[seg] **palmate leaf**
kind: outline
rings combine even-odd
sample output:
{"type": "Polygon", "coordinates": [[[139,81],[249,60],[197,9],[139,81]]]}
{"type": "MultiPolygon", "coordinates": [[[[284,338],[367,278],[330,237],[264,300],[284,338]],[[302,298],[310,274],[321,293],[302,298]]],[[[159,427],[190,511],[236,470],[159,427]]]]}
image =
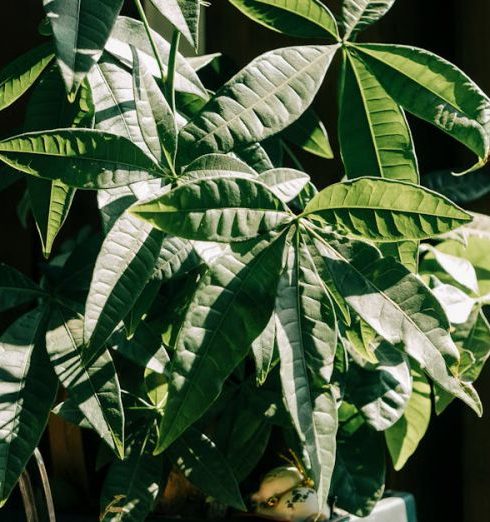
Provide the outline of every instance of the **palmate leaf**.
{"type": "MultiPolygon", "coordinates": [[[[443,242],[438,245],[437,249],[440,253],[465,260],[473,266],[477,278],[479,291],[478,295],[483,297],[490,293],[490,260],[488,254],[488,249],[490,246],[490,237],[485,237],[483,233],[481,236],[472,233],[470,228],[463,228],[462,231],[465,235],[466,239],[466,246],[453,240],[443,242]]],[[[456,281],[460,284],[464,284],[464,280],[465,272],[460,272],[456,281]]]]}
{"type": "Polygon", "coordinates": [[[187,166],[183,173],[178,180],[183,182],[191,180],[201,180],[205,178],[224,177],[237,177],[258,178],[257,171],[243,160],[232,155],[216,154],[208,154],[200,157],[187,166]]]}
{"type": "MultiPolygon", "coordinates": [[[[420,247],[421,252],[428,253],[424,258],[424,263],[422,266],[423,270],[427,262],[433,259],[447,275],[460,285],[474,294],[479,296],[479,286],[476,271],[473,265],[469,260],[443,252],[431,245],[425,244],[420,247]]],[[[433,267],[430,267],[430,275],[434,274],[433,267]]]]}
{"type": "MultiPolygon", "coordinates": [[[[151,153],[142,134],[137,115],[133,92],[133,76],[129,71],[107,53],[104,53],[101,59],[92,69],[88,76],[88,80],[91,88],[95,110],[95,127],[99,130],[122,136],[130,140],[151,157],[151,153]]],[[[154,179],[149,182],[136,183],[129,186],[119,187],[115,189],[99,190],[97,194],[105,231],[109,230],[122,212],[141,197],[146,197],[161,187],[164,183],[164,179],[154,179]]]]}
{"type": "Polygon", "coordinates": [[[276,318],[274,313],[273,313],[267,325],[259,336],[252,343],[251,347],[254,357],[256,368],[256,380],[258,385],[262,385],[265,381],[271,369],[274,355],[276,340],[276,318]]]}
{"type": "MultiPolygon", "coordinates": [[[[143,23],[134,19],[120,16],[117,20],[105,49],[127,67],[133,67],[130,45],[143,52],[142,59],[155,77],[160,78],[161,74],[151,46],[143,23]]],[[[178,52],[176,60],[175,92],[195,95],[200,101],[209,99],[209,94],[193,68],[182,55],[178,52]]],[[[170,44],[153,29],[151,33],[166,73],[170,50],[170,44]]]]}
{"type": "Polygon", "coordinates": [[[57,130],[27,133],[9,138],[0,142],[0,159],[16,169],[40,178],[59,180],[71,187],[87,189],[112,188],[163,176],[163,172],[142,150],[127,139],[120,136],[87,129],[61,129],[57,130]]]}
{"type": "Polygon", "coordinates": [[[244,177],[206,177],[185,183],[152,201],[140,203],[132,207],[130,212],[166,233],[188,239],[224,242],[246,240],[275,229],[291,220],[291,215],[282,201],[265,185],[255,180],[244,177]]]}
{"type": "Polygon", "coordinates": [[[161,90],[141,59],[140,53],[135,47],[131,47],[133,55],[133,92],[136,108],[137,117],[142,136],[148,148],[159,163],[165,162],[169,167],[173,167],[177,144],[177,131],[173,113],[161,90]]]}
{"type": "Polygon", "coordinates": [[[159,292],[161,285],[161,281],[153,277],[146,285],[141,292],[129,312],[123,320],[128,339],[131,339],[141,322],[145,317],[151,308],[159,292]]]}
{"type": "Polygon", "coordinates": [[[342,15],[340,23],[344,30],[344,38],[351,39],[360,31],[382,18],[391,8],[396,0],[343,0],[342,9],[342,15]]]}
{"type": "Polygon", "coordinates": [[[375,431],[365,423],[361,423],[359,427],[351,431],[348,429],[340,430],[338,441],[335,468],[333,478],[331,494],[337,499],[337,506],[355,515],[363,517],[369,514],[383,495],[385,480],[385,450],[383,440],[383,434],[375,431]]]}
{"type": "Polygon", "coordinates": [[[9,63],[9,65],[0,71],[0,111],[9,106],[24,94],[33,84],[53,59],[54,57],[53,49],[51,44],[44,44],[31,50],[9,63]]]}
{"type": "MultiPolygon", "coordinates": [[[[223,452],[234,474],[239,482],[247,478],[254,470],[266,451],[270,438],[272,427],[265,411],[269,405],[265,402],[263,411],[257,411],[258,409],[244,401],[239,403],[239,407],[233,399],[230,406],[225,413],[225,422],[219,425],[224,426],[223,437],[224,447],[223,452]]],[[[256,393],[254,388],[251,393],[256,393]]]]}
{"type": "Polygon", "coordinates": [[[296,430],[305,448],[319,498],[320,510],[326,504],[334,465],[337,427],[337,412],[335,398],[327,386],[332,375],[337,342],[337,333],[335,316],[330,298],[317,272],[306,247],[296,234],[292,243],[289,247],[286,266],[279,283],[275,311],[277,344],[281,361],[280,372],[284,398],[296,430]]]}
{"type": "Polygon", "coordinates": [[[55,371],[61,383],[67,391],[71,404],[78,407],[93,428],[108,445],[121,459],[124,455],[124,415],[121,398],[121,392],[115,368],[108,351],[104,350],[87,366],[82,360],[83,334],[83,322],[67,309],[57,306],[52,308],[46,336],[46,348],[55,371]]]}
{"type": "Polygon", "coordinates": [[[52,28],[56,48],[57,60],[69,95],[73,95],[87,74],[100,57],[123,4],[123,0],[43,0],[44,7],[52,28]]]}
{"type": "Polygon", "coordinates": [[[327,159],[332,159],[334,155],[330,142],[326,128],[316,113],[310,108],[305,111],[302,116],[283,131],[282,136],[287,140],[304,150],[317,156],[327,159]]]}
{"type": "Polygon", "coordinates": [[[7,329],[0,338],[0,427],[0,507],[4,504],[40,440],[46,426],[49,414],[57,394],[57,381],[45,351],[43,335],[46,308],[38,308],[22,316],[7,329]]]}
{"type": "Polygon", "coordinates": [[[348,400],[354,404],[369,425],[378,431],[384,431],[391,427],[402,417],[409,401],[412,391],[412,379],[407,357],[388,344],[383,342],[375,351],[374,355],[378,362],[374,364],[366,364],[363,368],[354,364],[349,367],[348,386],[348,400]]]}
{"type": "Polygon", "coordinates": [[[385,433],[385,437],[388,449],[393,463],[394,469],[398,471],[403,468],[407,461],[413,454],[426,432],[430,421],[432,405],[430,385],[423,373],[412,367],[411,372],[413,380],[412,393],[403,416],[391,427],[385,433]]]}
{"type": "Polygon", "coordinates": [[[141,367],[157,373],[163,374],[166,369],[169,362],[169,357],[162,343],[161,335],[152,326],[145,321],[141,321],[131,339],[127,339],[125,333],[122,329],[113,334],[108,342],[112,349],[116,351],[129,360],[141,367]]]}
{"type": "Polygon", "coordinates": [[[490,101],[474,82],[456,67],[445,60],[427,51],[412,47],[383,44],[366,44],[355,47],[388,94],[400,105],[413,114],[431,123],[465,145],[478,156],[480,163],[485,162],[490,150],[490,101]]]}
{"type": "Polygon", "coordinates": [[[42,289],[29,278],[14,268],[0,262],[0,312],[7,310],[42,297],[47,297],[46,292],[42,289]]]}
{"type": "Polygon", "coordinates": [[[176,440],[166,451],[173,464],[180,470],[189,481],[209,496],[224,504],[245,512],[246,509],[241,496],[237,480],[227,461],[213,442],[205,435],[191,426],[187,431],[176,440]]]}
{"type": "Polygon", "coordinates": [[[241,160],[257,173],[261,173],[267,170],[273,169],[274,165],[268,153],[260,143],[255,143],[239,150],[233,151],[233,156],[234,156],[241,160]]]}
{"type": "Polygon", "coordinates": [[[267,185],[273,193],[277,195],[281,200],[287,203],[296,198],[304,188],[310,179],[308,175],[298,170],[287,168],[278,168],[266,171],[261,174],[259,178],[261,182],[267,185]]]}
{"type": "MultiPolygon", "coordinates": [[[[29,101],[24,124],[24,131],[38,131],[44,129],[56,129],[68,127],[91,127],[93,123],[93,108],[90,90],[86,84],[82,84],[74,101],[70,104],[65,95],[65,89],[57,67],[52,67],[43,77],[34,91],[29,101]]],[[[69,212],[75,191],[59,180],[49,181],[28,176],[27,183],[30,205],[41,239],[44,257],[49,257],[55,239],[69,212]]]]}
{"type": "Polygon", "coordinates": [[[420,280],[392,258],[380,258],[379,251],[366,243],[346,240],[332,234],[327,234],[314,230],[312,232],[314,245],[322,256],[324,267],[342,295],[353,310],[372,327],[375,331],[392,345],[397,346],[417,362],[426,373],[440,386],[469,405],[476,413],[481,414],[481,404],[474,389],[462,382],[450,370],[459,361],[459,352],[449,333],[449,322],[440,304],[430,290],[420,280]]]}
{"type": "Polygon", "coordinates": [[[335,18],[328,8],[318,0],[230,0],[231,4],[253,20],[275,31],[292,36],[310,38],[332,38],[339,39],[338,27],[335,18]]]}
{"type": "Polygon", "coordinates": [[[163,240],[161,248],[155,267],[152,278],[163,282],[168,281],[174,278],[184,275],[203,263],[190,241],[172,236],[165,236],[163,240]]]}
{"type": "MultiPolygon", "coordinates": [[[[476,304],[469,317],[465,323],[457,326],[453,334],[453,338],[456,343],[461,354],[461,358],[457,370],[462,380],[468,383],[474,383],[478,378],[484,366],[490,355],[490,325],[480,304],[476,304]]],[[[435,408],[437,415],[441,414],[452,401],[453,397],[444,390],[439,387],[435,388],[435,408]]]]}
{"type": "Polygon", "coordinates": [[[417,240],[426,239],[449,231],[471,221],[471,216],[444,197],[418,186],[404,182],[377,178],[361,178],[352,181],[338,183],[328,187],[316,195],[305,208],[305,215],[312,213],[321,217],[331,224],[345,228],[350,234],[381,242],[386,241],[417,240]]]}
{"type": "Polygon", "coordinates": [[[182,129],[180,134],[181,140],[178,158],[184,164],[203,154],[220,151],[224,153],[265,139],[282,130],[299,118],[306,108],[310,105],[320,86],[338,46],[306,46],[283,48],[263,54],[254,60],[224,85],[196,117],[182,129]]]}
{"type": "Polygon", "coordinates": [[[101,499],[101,522],[139,522],[147,517],[152,510],[159,493],[164,471],[163,466],[163,456],[152,456],[149,437],[144,434],[139,434],[127,448],[125,459],[114,461],[110,466],[102,488],[101,499]],[[120,509],[110,510],[106,509],[113,503],[113,507],[120,509]]]}
{"type": "Polygon", "coordinates": [[[473,383],[478,379],[485,363],[490,355],[490,324],[481,306],[477,305],[472,312],[467,322],[455,330],[453,337],[461,352],[461,359],[459,367],[460,374],[465,381],[473,383]]]}
{"type": "Polygon", "coordinates": [[[418,273],[419,269],[419,249],[420,241],[412,241],[403,241],[391,243],[386,242],[377,244],[384,257],[393,257],[407,268],[413,273],[418,273]]]}
{"type": "Polygon", "coordinates": [[[199,41],[200,0],[149,0],[161,14],[165,18],[180,32],[193,47],[197,50],[199,41]]]}
{"type": "Polygon", "coordinates": [[[169,396],[160,428],[160,438],[156,450],[163,451],[203,414],[220,394],[224,381],[249,352],[251,344],[265,328],[274,307],[274,298],[282,263],[283,250],[286,238],[286,232],[279,235],[270,235],[235,245],[232,252],[219,258],[201,279],[186,314],[177,341],[169,388],[169,396]]]}
{"type": "Polygon", "coordinates": [[[343,162],[347,177],[352,179],[363,176],[379,176],[384,178],[400,180],[418,184],[419,180],[418,167],[411,133],[403,111],[386,92],[377,79],[363,61],[355,55],[347,52],[344,56],[344,63],[340,104],[339,135],[343,162]]]}
{"type": "Polygon", "coordinates": [[[129,312],[151,277],[162,245],[163,235],[160,231],[154,229],[148,224],[129,214],[123,214],[114,225],[104,240],[96,262],[88,295],[85,308],[84,338],[88,346],[86,356],[95,354],[109,337],[119,323],[129,312]]]}
{"type": "Polygon", "coordinates": [[[131,73],[107,53],[104,53],[100,60],[92,69],[87,78],[91,88],[95,112],[95,127],[99,130],[119,135],[129,139],[149,154],[151,154],[143,138],[138,121],[133,93],[133,78],[131,73]]]}

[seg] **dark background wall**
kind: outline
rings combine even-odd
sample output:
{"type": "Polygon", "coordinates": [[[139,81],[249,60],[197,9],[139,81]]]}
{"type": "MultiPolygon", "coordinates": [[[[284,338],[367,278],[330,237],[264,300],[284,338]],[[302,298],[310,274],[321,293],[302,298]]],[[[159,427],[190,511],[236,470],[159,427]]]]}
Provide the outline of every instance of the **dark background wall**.
{"type": "MultiPolygon", "coordinates": [[[[415,456],[401,473],[390,472],[389,487],[413,491],[418,501],[420,522],[482,522],[490,519],[490,415],[480,421],[455,403],[439,418],[433,419],[429,436],[424,440],[415,456]]],[[[486,0],[398,0],[390,14],[365,35],[366,40],[402,43],[424,47],[454,62],[469,74],[486,92],[490,94],[490,39],[488,28],[490,17],[490,2],[486,0]]],[[[226,0],[213,0],[207,11],[207,52],[219,51],[231,56],[239,67],[266,50],[290,44],[294,41],[255,25],[231,7],[226,0]]],[[[0,261],[10,263],[26,273],[35,273],[40,251],[37,235],[20,227],[15,209],[22,192],[21,184],[17,184],[0,193],[0,261]]],[[[37,27],[42,15],[41,0],[3,1],[0,19],[0,67],[38,42],[37,27]]],[[[468,164],[469,158],[463,148],[426,124],[411,120],[422,171],[468,164]]],[[[334,65],[315,103],[326,124],[336,151],[336,73],[334,65]]],[[[320,186],[340,178],[342,173],[338,159],[329,161],[304,158],[306,168],[320,186]]],[[[94,220],[93,198],[86,194],[79,194],[64,234],[69,234],[78,224],[94,220]]],[[[21,124],[23,101],[0,114],[0,136],[5,136],[21,124]]],[[[490,405],[490,369],[480,379],[478,387],[485,407],[490,405]]],[[[473,207],[483,212],[488,211],[488,200],[479,202],[473,207]]],[[[325,0],[328,6],[336,6],[337,0],[325,0]]]]}

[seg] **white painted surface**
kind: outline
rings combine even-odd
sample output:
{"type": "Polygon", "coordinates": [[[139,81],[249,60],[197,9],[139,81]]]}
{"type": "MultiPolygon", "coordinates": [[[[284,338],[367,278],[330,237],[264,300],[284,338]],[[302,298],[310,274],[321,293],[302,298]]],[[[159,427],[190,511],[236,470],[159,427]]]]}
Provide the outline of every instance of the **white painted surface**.
{"type": "Polygon", "coordinates": [[[394,497],[386,498],[380,501],[375,509],[370,516],[365,518],[351,517],[350,521],[375,522],[408,522],[405,503],[402,498],[394,497]]]}

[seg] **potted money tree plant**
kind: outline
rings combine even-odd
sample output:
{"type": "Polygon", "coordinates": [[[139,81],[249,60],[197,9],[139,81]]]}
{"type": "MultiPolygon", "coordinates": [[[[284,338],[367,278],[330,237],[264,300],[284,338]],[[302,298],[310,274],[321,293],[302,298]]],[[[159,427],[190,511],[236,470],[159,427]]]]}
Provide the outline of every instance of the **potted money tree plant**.
{"type": "MultiPolygon", "coordinates": [[[[359,32],[385,15],[395,1],[344,0],[338,14],[318,0],[229,0],[241,12],[269,29],[304,39],[304,44],[272,50],[258,57],[211,93],[199,75],[217,56],[183,57],[178,48],[181,37],[197,46],[200,0],[150,0],[175,29],[170,43],[150,28],[140,0],[134,0],[138,19],[120,16],[123,0],[44,0],[46,42],[16,59],[0,73],[0,110],[29,95],[23,131],[0,141],[1,185],[25,183],[24,207],[33,217],[45,259],[37,282],[10,266],[0,264],[0,310],[17,309],[0,337],[0,503],[5,504],[44,433],[50,414],[98,434],[101,474],[100,519],[140,522],[155,512],[168,516],[241,516],[248,511],[262,517],[298,521],[369,515],[384,494],[387,447],[395,469],[401,469],[424,435],[434,406],[438,414],[456,397],[481,416],[482,406],[473,385],[489,353],[490,328],[484,310],[490,291],[488,272],[489,218],[467,212],[444,195],[421,185],[414,143],[405,112],[422,119],[466,146],[478,159],[463,173],[470,186],[474,171],[486,162],[490,148],[490,100],[461,70],[427,50],[393,44],[357,43],[359,32]],[[323,123],[311,107],[333,60],[340,62],[338,135],[344,171],[335,182],[319,192],[294,155],[299,147],[328,161],[333,155],[323,123]],[[55,240],[79,191],[91,190],[101,215],[99,230],[83,229],[64,246],[55,240]]],[[[447,185],[457,179],[449,171],[447,185]]]]}

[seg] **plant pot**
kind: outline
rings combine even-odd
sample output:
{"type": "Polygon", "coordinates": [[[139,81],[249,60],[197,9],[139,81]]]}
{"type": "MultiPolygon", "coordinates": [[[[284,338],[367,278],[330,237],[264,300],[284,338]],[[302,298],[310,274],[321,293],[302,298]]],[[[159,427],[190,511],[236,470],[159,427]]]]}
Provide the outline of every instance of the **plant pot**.
{"type": "MultiPolygon", "coordinates": [[[[417,522],[415,503],[413,496],[406,493],[388,492],[386,498],[380,501],[375,509],[369,517],[363,518],[348,516],[338,516],[330,521],[332,522],[352,522],[356,521],[369,522],[417,522]]],[[[82,515],[60,514],[57,517],[57,522],[97,522],[96,518],[82,515]]],[[[25,515],[20,511],[14,510],[2,511],[2,522],[25,522],[25,515]]],[[[148,522],[204,522],[205,519],[197,520],[193,520],[170,518],[164,518],[157,516],[153,516],[148,519],[148,522]]],[[[256,518],[251,515],[236,517],[226,521],[224,518],[222,522],[253,522],[264,521],[267,519],[256,518]]]]}
{"type": "Polygon", "coordinates": [[[346,518],[349,522],[353,521],[374,522],[417,522],[415,502],[412,495],[405,493],[388,492],[387,496],[379,502],[377,506],[370,516],[365,518],[352,517],[346,518]]]}

